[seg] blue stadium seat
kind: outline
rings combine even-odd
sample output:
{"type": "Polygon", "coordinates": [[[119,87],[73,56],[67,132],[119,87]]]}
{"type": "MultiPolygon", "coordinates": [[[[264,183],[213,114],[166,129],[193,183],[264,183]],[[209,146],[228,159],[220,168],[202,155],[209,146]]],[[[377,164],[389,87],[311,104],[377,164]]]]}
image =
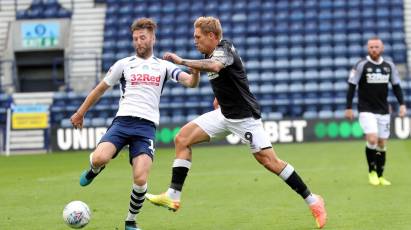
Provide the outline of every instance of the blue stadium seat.
{"type": "Polygon", "coordinates": [[[254,82],[258,83],[260,79],[260,74],[257,72],[248,72],[247,77],[247,78],[250,83],[254,83],[254,82]]]}
{"type": "Polygon", "coordinates": [[[111,117],[106,119],[106,124],[105,124],[107,127],[111,125],[114,119],[114,117],[111,117]]]}
{"type": "MultiPolygon", "coordinates": [[[[331,57],[333,53],[333,48],[330,43],[331,42],[327,42],[323,41],[324,45],[321,45],[318,50],[318,51],[322,58],[323,57],[331,57]]],[[[331,40],[331,37],[330,38],[331,40]]]]}
{"type": "Polygon", "coordinates": [[[348,33],[357,33],[361,32],[362,28],[362,25],[360,21],[357,20],[359,19],[355,17],[359,17],[359,12],[358,14],[356,13],[354,14],[355,10],[352,11],[353,15],[357,15],[352,17],[354,18],[353,19],[348,21],[347,25],[347,29],[348,33]]]}
{"type": "Polygon", "coordinates": [[[289,64],[292,69],[300,69],[298,70],[304,69],[304,60],[301,58],[292,58],[289,63],[289,64]]]}
{"type": "MultiPolygon", "coordinates": [[[[280,35],[275,38],[275,42],[277,46],[285,46],[287,45],[289,41],[289,37],[286,35],[280,35]]],[[[286,31],[278,31],[276,32],[280,34],[287,33],[288,31],[288,25],[283,25],[283,27],[279,26],[278,28],[279,28],[278,30],[280,30],[281,27],[282,28],[287,28],[285,29],[286,31]]]]}
{"type": "Polygon", "coordinates": [[[272,60],[268,59],[269,60],[265,60],[261,61],[261,63],[260,67],[262,71],[267,71],[274,70],[274,68],[278,68],[277,67],[276,63],[272,60]]]}
{"type": "Polygon", "coordinates": [[[304,48],[302,46],[298,45],[295,45],[295,44],[291,46],[290,51],[290,58],[293,59],[301,57],[301,54],[305,53],[304,52],[304,48]]]}
{"type": "Polygon", "coordinates": [[[304,88],[304,85],[301,83],[292,83],[294,84],[290,84],[289,88],[289,92],[292,93],[299,93],[303,92],[304,88]]]}
{"type": "Polygon", "coordinates": [[[105,126],[106,124],[106,118],[100,117],[95,117],[97,118],[92,118],[90,124],[90,125],[94,127],[98,127],[105,126]]]}
{"type": "Polygon", "coordinates": [[[317,82],[315,81],[319,79],[319,72],[316,70],[307,70],[309,71],[305,71],[304,75],[304,79],[306,83],[313,82],[317,82]]]}
{"type": "Polygon", "coordinates": [[[275,37],[272,35],[268,35],[268,34],[264,36],[261,39],[261,45],[272,45],[275,41],[275,37]]]}
{"type": "Polygon", "coordinates": [[[278,112],[270,112],[268,113],[267,114],[267,118],[265,119],[270,120],[279,120],[283,119],[283,114],[278,112]]]}
{"type": "Polygon", "coordinates": [[[360,43],[362,41],[362,37],[361,33],[352,33],[348,34],[348,42],[351,43],[360,43]]]}
{"type": "Polygon", "coordinates": [[[269,46],[265,46],[260,49],[261,51],[261,56],[262,60],[267,59],[274,59],[275,55],[277,55],[276,51],[273,47],[269,46]]]}
{"type": "Polygon", "coordinates": [[[329,119],[334,117],[334,115],[333,111],[329,110],[321,110],[323,111],[319,111],[318,114],[318,118],[323,119],[329,119]]]}
{"type": "Polygon", "coordinates": [[[277,59],[287,59],[289,55],[289,48],[286,46],[282,46],[275,49],[275,55],[277,59]]]}
{"type": "Polygon", "coordinates": [[[276,82],[281,83],[287,83],[289,82],[291,78],[289,73],[290,72],[282,70],[284,71],[280,71],[273,73],[275,72],[263,72],[263,76],[268,78],[274,78],[276,82]],[[268,76],[265,76],[266,75],[268,76]]]}
{"type": "Polygon", "coordinates": [[[255,59],[254,60],[250,60],[245,63],[245,68],[246,66],[247,71],[259,70],[260,68],[260,61],[259,61],[255,59]]]}
{"type": "Polygon", "coordinates": [[[326,22],[321,22],[323,23],[319,24],[319,29],[320,33],[327,33],[331,32],[333,28],[333,24],[330,22],[324,21],[326,22]]]}
{"type": "Polygon", "coordinates": [[[345,68],[337,67],[337,69],[335,70],[333,75],[336,82],[341,81],[346,81],[348,78],[349,74],[348,69],[350,68],[345,68]]]}
{"type": "Polygon", "coordinates": [[[318,91],[318,84],[315,82],[307,82],[306,84],[305,82],[304,88],[304,92],[307,93],[317,93],[318,91]]]}
{"type": "Polygon", "coordinates": [[[63,128],[71,128],[72,126],[70,119],[62,119],[60,122],[60,126],[63,128]]]}
{"type": "Polygon", "coordinates": [[[332,68],[333,66],[333,60],[331,58],[327,57],[323,57],[319,59],[319,66],[322,68],[332,68]]]}
{"type": "Polygon", "coordinates": [[[336,68],[341,67],[347,67],[347,69],[349,65],[349,61],[348,58],[344,57],[338,57],[334,59],[334,65],[336,68]]]}
{"type": "Polygon", "coordinates": [[[71,12],[68,10],[62,7],[57,0],[32,0],[29,8],[25,10],[20,10],[16,12],[16,19],[34,19],[55,18],[67,18],[71,17],[71,12]]]}
{"type": "Polygon", "coordinates": [[[321,84],[325,82],[329,82],[333,80],[334,78],[334,73],[332,69],[330,68],[326,68],[322,69],[319,73],[319,79],[321,84]]]}
{"type": "Polygon", "coordinates": [[[294,69],[290,72],[289,73],[289,81],[292,83],[302,83],[304,80],[304,71],[298,69],[294,69]]]}
{"type": "MultiPolygon", "coordinates": [[[[344,33],[335,33],[333,36],[334,43],[335,41],[337,44],[342,43],[344,44],[347,40],[348,39],[346,34],[344,33]]],[[[348,36],[350,36],[349,34],[348,36]]]]}
{"type": "Polygon", "coordinates": [[[305,119],[314,119],[318,117],[318,113],[316,111],[312,111],[308,110],[304,112],[302,117],[305,119]]]}
{"type": "Polygon", "coordinates": [[[363,58],[364,57],[358,56],[352,56],[354,57],[350,57],[349,60],[349,65],[352,66],[353,66],[363,58]]]}
{"type": "MultiPolygon", "coordinates": [[[[277,59],[274,64],[276,70],[279,71],[286,70],[288,71],[290,65],[288,59],[277,59]]],[[[273,60],[272,62],[274,62],[273,60]]]]}
{"type": "Polygon", "coordinates": [[[324,81],[320,83],[318,89],[321,92],[329,92],[329,93],[333,92],[333,86],[334,86],[332,82],[330,81],[324,81]]]}
{"type": "Polygon", "coordinates": [[[313,69],[318,67],[318,59],[316,58],[306,58],[305,60],[304,67],[307,69],[313,69]]]}
{"type": "Polygon", "coordinates": [[[306,111],[307,110],[313,110],[317,111],[317,107],[319,106],[319,97],[316,92],[310,91],[312,92],[308,92],[304,93],[303,103],[304,103],[306,111]]]}
{"type": "Polygon", "coordinates": [[[348,47],[344,44],[346,43],[338,43],[337,45],[336,43],[336,47],[335,45],[333,51],[333,56],[334,58],[341,57],[346,57],[350,55],[348,49],[348,47]]]}
{"type": "Polygon", "coordinates": [[[365,48],[362,46],[357,44],[353,44],[348,47],[349,56],[351,57],[356,56],[363,56],[365,52],[365,48]]]}

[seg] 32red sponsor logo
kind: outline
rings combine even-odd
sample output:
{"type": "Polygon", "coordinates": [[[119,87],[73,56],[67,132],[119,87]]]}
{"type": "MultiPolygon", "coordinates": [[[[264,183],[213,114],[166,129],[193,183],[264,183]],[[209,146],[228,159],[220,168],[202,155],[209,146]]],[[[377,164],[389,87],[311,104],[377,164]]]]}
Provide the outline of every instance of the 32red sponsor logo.
{"type": "Polygon", "coordinates": [[[130,75],[131,79],[130,78],[131,85],[138,85],[142,84],[147,85],[154,85],[158,86],[160,83],[160,79],[161,79],[160,75],[156,76],[152,76],[148,74],[132,74],[130,75]]]}

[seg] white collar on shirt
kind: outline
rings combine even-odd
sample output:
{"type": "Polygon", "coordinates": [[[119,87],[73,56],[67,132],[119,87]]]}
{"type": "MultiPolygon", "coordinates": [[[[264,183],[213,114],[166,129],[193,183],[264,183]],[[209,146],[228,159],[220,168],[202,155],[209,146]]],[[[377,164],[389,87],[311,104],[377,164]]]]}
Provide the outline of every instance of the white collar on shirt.
{"type": "Polygon", "coordinates": [[[152,55],[146,59],[143,58],[138,56],[136,53],[135,56],[137,59],[144,60],[149,60],[153,58],[155,56],[153,55],[152,55]]]}

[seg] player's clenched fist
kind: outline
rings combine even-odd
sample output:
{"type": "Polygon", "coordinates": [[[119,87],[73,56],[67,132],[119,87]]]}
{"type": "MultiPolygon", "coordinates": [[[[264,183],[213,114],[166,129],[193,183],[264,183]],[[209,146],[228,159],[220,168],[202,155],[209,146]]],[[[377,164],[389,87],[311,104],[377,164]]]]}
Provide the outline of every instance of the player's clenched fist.
{"type": "Polygon", "coordinates": [[[84,116],[80,114],[77,112],[75,113],[71,116],[70,120],[74,128],[82,128],[83,126],[83,124],[84,116]]]}
{"type": "Polygon", "coordinates": [[[175,53],[167,52],[163,55],[163,59],[170,61],[176,64],[180,64],[178,65],[182,64],[182,58],[181,58],[177,55],[175,53]]]}

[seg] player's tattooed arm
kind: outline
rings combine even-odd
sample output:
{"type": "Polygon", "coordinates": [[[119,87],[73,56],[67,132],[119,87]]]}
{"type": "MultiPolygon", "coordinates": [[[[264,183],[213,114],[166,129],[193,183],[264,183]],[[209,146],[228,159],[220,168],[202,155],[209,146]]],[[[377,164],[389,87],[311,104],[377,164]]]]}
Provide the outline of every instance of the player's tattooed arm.
{"type": "Polygon", "coordinates": [[[183,59],[174,53],[166,52],[163,57],[164,59],[172,62],[179,65],[183,65],[192,68],[196,69],[200,71],[213,72],[219,72],[224,66],[222,62],[216,60],[208,59],[193,60],[183,59]]]}
{"type": "Polygon", "coordinates": [[[200,80],[200,71],[196,69],[190,68],[191,75],[185,72],[181,72],[178,79],[180,83],[187,87],[192,88],[198,87],[200,80]]]}
{"type": "Polygon", "coordinates": [[[182,59],[181,64],[186,66],[189,67],[197,69],[201,71],[212,72],[218,72],[224,67],[222,63],[218,61],[209,59],[193,60],[182,59]]]}

